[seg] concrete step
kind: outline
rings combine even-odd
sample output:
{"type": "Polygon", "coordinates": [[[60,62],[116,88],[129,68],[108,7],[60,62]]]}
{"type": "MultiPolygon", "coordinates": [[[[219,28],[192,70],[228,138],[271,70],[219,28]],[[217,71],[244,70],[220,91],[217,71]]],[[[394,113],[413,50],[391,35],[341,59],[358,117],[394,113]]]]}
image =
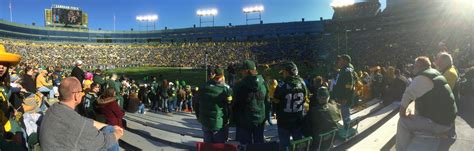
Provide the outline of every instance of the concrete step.
{"type": "MultiPolygon", "coordinates": [[[[127,114],[125,118],[126,120],[130,120],[141,124],[156,128],[162,130],[182,135],[185,135],[199,138],[203,138],[202,129],[201,124],[190,124],[180,121],[180,119],[185,119],[188,121],[198,121],[195,119],[188,119],[184,118],[180,115],[164,115],[153,113],[148,113],[144,115],[136,114],[127,114]],[[167,119],[172,116],[176,116],[176,119],[167,119]]],[[[277,125],[269,126],[267,125],[265,129],[264,134],[267,140],[271,140],[278,136],[277,131],[277,125]]],[[[229,130],[229,136],[231,139],[235,139],[235,128],[231,127],[229,130]]]]}
{"type": "MultiPolygon", "coordinates": [[[[360,110],[350,115],[351,119],[362,118],[364,118],[370,114],[375,112],[379,110],[384,107],[383,103],[379,100],[375,100],[368,102],[366,109],[360,110]]],[[[343,121],[341,120],[340,119],[339,124],[343,125],[343,121]]]]}
{"type": "Polygon", "coordinates": [[[132,146],[136,148],[133,149],[148,150],[164,151],[175,150],[179,150],[179,149],[172,147],[166,144],[149,139],[146,139],[146,138],[134,133],[127,130],[125,130],[124,133],[123,137],[120,140],[127,143],[127,144],[132,146]]]}
{"type": "Polygon", "coordinates": [[[398,113],[396,115],[386,122],[380,127],[362,140],[353,146],[347,149],[348,150],[352,151],[367,150],[380,150],[396,135],[397,125],[399,117],[398,113]]]}
{"type": "MultiPolygon", "coordinates": [[[[141,114],[127,113],[125,117],[127,121],[127,125],[130,129],[129,132],[144,137],[148,140],[152,139],[159,143],[172,146],[182,146],[176,149],[188,149],[195,148],[195,142],[202,141],[202,131],[201,124],[196,119],[195,115],[192,113],[187,113],[181,112],[169,114],[158,112],[148,112],[143,115],[141,114]]],[[[367,117],[370,121],[377,120],[370,114],[375,114],[375,113],[383,115],[391,109],[395,108],[395,106],[387,106],[386,109],[381,109],[383,106],[379,100],[373,100],[363,104],[368,107],[366,109],[356,111],[350,118],[367,117]]],[[[276,124],[272,126],[266,126],[264,133],[267,141],[278,141],[277,127],[276,124]]],[[[230,128],[229,133],[230,140],[235,140],[235,128],[230,128]]],[[[126,140],[132,144],[142,145],[139,142],[126,140]]],[[[359,131],[364,130],[364,126],[359,125],[359,131]]],[[[335,145],[344,143],[344,141],[339,141],[335,145]]],[[[151,146],[152,144],[142,144],[146,146],[151,146]]],[[[272,121],[275,123],[278,121],[274,120],[272,121]]]]}
{"type": "Polygon", "coordinates": [[[162,143],[162,144],[180,149],[194,149],[196,145],[195,143],[199,141],[202,141],[202,138],[198,138],[187,135],[182,135],[180,134],[167,131],[148,126],[141,123],[138,123],[133,120],[127,120],[127,125],[128,129],[127,130],[132,133],[139,135],[147,140],[151,140],[162,143]]]}
{"type": "MultiPolygon", "coordinates": [[[[358,126],[357,129],[358,133],[357,135],[353,137],[358,139],[349,140],[345,141],[344,140],[336,139],[335,143],[334,143],[337,149],[345,149],[352,146],[363,139],[364,138],[359,138],[370,134],[378,128],[377,126],[384,123],[379,123],[384,119],[389,118],[390,115],[397,111],[400,105],[398,102],[396,102],[391,104],[373,112],[369,112],[369,114],[365,116],[365,118],[360,121],[358,126]]],[[[369,108],[366,110],[374,110],[369,108]]],[[[364,112],[363,110],[361,113],[364,112]]]]}

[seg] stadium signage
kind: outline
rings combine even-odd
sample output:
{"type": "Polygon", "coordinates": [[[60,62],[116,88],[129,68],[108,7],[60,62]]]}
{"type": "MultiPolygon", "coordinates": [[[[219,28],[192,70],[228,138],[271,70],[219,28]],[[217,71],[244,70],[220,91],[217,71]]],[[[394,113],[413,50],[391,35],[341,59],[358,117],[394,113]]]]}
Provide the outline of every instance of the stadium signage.
{"type": "Polygon", "coordinates": [[[54,4],[53,3],[52,8],[60,8],[74,10],[81,10],[77,7],[70,6],[60,5],[54,4]]]}

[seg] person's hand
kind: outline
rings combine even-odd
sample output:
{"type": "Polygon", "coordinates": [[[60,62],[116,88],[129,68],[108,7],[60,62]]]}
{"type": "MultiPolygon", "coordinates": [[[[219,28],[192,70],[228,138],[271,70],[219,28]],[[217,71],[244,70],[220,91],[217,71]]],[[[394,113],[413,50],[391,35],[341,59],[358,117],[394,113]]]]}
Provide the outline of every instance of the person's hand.
{"type": "Polygon", "coordinates": [[[114,126],[114,135],[115,135],[117,140],[123,136],[124,132],[122,128],[118,126],[114,126]]]}
{"type": "Polygon", "coordinates": [[[399,114],[400,117],[409,118],[412,116],[414,115],[410,113],[412,112],[411,111],[404,107],[400,107],[399,114]]]}

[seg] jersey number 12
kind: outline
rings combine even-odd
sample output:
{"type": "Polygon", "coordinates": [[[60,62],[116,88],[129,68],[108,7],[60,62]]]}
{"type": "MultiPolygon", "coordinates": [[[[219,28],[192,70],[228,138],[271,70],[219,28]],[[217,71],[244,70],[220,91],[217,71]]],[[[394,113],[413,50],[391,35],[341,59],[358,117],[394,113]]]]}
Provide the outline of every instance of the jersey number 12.
{"type": "Polygon", "coordinates": [[[303,111],[303,107],[304,95],[303,93],[293,93],[295,94],[290,93],[285,96],[286,102],[286,107],[284,108],[284,112],[287,112],[291,113],[295,112],[299,112],[303,111]]]}

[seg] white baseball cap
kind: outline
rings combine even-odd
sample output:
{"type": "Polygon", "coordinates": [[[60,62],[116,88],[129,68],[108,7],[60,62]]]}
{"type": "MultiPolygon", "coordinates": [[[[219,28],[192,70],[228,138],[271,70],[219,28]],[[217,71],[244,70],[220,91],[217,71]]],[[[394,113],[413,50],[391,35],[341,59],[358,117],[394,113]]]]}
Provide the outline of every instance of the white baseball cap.
{"type": "Polygon", "coordinates": [[[82,65],[84,63],[80,60],[77,60],[75,64],[78,65],[82,65]]]}

